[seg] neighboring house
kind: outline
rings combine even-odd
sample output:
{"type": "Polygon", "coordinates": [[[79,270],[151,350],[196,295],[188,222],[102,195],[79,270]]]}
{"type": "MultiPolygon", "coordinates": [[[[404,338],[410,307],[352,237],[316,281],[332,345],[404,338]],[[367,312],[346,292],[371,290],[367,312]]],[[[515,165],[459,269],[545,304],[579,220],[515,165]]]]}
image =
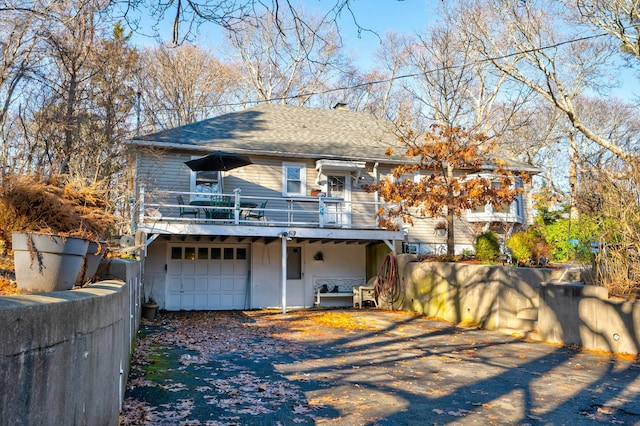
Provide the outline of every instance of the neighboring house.
{"type": "MultiPolygon", "coordinates": [[[[372,182],[387,174],[404,159],[385,155],[388,147],[397,147],[396,152],[403,153],[390,123],[341,108],[324,110],[281,105],[266,104],[180,127],[139,137],[129,144],[135,159],[135,183],[138,196],[139,215],[135,218],[134,231],[145,240],[144,275],[145,293],[166,310],[201,310],[313,306],[315,289],[322,283],[364,283],[375,274],[386,251],[438,252],[446,245],[445,237],[435,234],[436,218],[417,219],[411,228],[392,231],[378,227],[376,213],[383,200],[361,188],[362,183],[372,182]],[[184,163],[217,150],[249,156],[252,164],[222,172],[194,172],[184,163]]],[[[456,250],[471,246],[475,231],[470,223],[485,225],[492,223],[525,224],[532,222],[527,192],[503,213],[479,208],[456,222],[456,250]]]]}

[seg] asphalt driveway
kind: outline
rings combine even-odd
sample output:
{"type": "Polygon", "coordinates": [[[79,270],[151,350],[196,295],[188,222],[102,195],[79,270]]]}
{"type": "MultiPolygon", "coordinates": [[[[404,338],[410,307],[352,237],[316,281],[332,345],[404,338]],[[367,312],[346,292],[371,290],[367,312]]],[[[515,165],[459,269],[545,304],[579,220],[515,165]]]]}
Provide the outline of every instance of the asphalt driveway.
{"type": "Polygon", "coordinates": [[[528,341],[512,336],[471,328],[465,328],[411,314],[373,309],[295,311],[285,314],[275,311],[163,313],[154,322],[143,322],[137,344],[121,417],[121,424],[186,425],[299,425],[323,424],[348,425],[383,425],[470,424],[523,425],[640,424],[640,364],[633,359],[528,341]]]}

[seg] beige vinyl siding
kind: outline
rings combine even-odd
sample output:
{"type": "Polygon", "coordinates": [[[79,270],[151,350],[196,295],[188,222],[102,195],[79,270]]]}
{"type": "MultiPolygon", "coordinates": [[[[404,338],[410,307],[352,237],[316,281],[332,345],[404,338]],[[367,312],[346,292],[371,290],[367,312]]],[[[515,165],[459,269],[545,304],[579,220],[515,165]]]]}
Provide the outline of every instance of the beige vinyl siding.
{"type": "Polygon", "coordinates": [[[352,226],[356,227],[368,225],[371,223],[371,218],[376,215],[375,195],[372,193],[368,193],[357,187],[352,187],[351,199],[352,201],[352,209],[351,213],[352,221],[352,226]]]}
{"type": "Polygon", "coordinates": [[[250,156],[253,164],[232,170],[224,173],[224,192],[231,194],[235,188],[240,189],[243,200],[252,201],[259,205],[264,201],[268,201],[265,213],[268,220],[276,222],[287,222],[289,209],[296,210],[292,220],[300,222],[307,222],[318,221],[318,214],[317,205],[314,198],[309,198],[305,201],[289,203],[282,197],[283,173],[283,162],[304,164],[306,168],[306,194],[310,197],[310,189],[314,187],[317,174],[315,167],[315,162],[311,161],[284,159],[276,159],[265,157],[250,156]]]}
{"type": "MultiPolygon", "coordinates": [[[[163,193],[162,191],[175,191],[186,192],[190,191],[190,182],[191,170],[184,163],[192,158],[191,154],[182,154],[174,152],[155,152],[142,150],[138,152],[137,161],[137,181],[139,186],[144,184],[145,190],[145,203],[169,204],[177,205],[177,200],[176,195],[171,195],[163,193]]],[[[163,207],[158,210],[164,215],[178,216],[178,207],[163,207]]],[[[188,197],[184,200],[188,203],[188,197]]]]}

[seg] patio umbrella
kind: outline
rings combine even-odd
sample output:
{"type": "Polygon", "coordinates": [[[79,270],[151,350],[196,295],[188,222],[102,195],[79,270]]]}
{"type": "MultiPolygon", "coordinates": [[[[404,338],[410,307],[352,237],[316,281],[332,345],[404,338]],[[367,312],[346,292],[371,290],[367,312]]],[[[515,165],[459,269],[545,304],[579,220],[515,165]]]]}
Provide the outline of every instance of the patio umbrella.
{"type": "Polygon", "coordinates": [[[205,156],[185,162],[185,163],[192,171],[226,171],[251,164],[253,163],[248,157],[244,155],[219,151],[215,151],[205,156]]]}

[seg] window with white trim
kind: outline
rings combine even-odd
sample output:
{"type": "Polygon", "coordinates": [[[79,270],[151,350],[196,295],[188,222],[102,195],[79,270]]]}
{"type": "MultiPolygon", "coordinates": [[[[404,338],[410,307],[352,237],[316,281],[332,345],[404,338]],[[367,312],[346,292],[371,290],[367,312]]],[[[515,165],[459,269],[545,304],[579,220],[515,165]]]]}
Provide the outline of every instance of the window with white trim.
{"type": "Polygon", "coordinates": [[[420,171],[416,171],[413,173],[406,173],[402,175],[398,178],[394,178],[394,182],[396,183],[404,181],[408,179],[413,182],[415,183],[419,183],[422,177],[420,171]]]}
{"type": "Polygon", "coordinates": [[[216,194],[221,192],[221,186],[220,182],[221,176],[220,172],[216,171],[203,171],[199,172],[191,172],[190,188],[190,192],[195,193],[191,195],[191,201],[198,200],[205,200],[209,199],[211,194],[216,194]]]}
{"type": "Polygon", "coordinates": [[[306,165],[303,163],[283,163],[283,186],[282,190],[283,196],[304,195],[306,186],[306,165]]]}
{"type": "MultiPolygon", "coordinates": [[[[468,211],[469,217],[475,217],[479,218],[483,217],[488,218],[490,217],[499,218],[503,216],[523,217],[523,199],[522,194],[518,194],[513,202],[508,204],[506,203],[495,207],[489,204],[485,205],[477,205],[472,209],[468,211]]],[[[523,186],[521,179],[516,177],[512,186],[512,188],[519,188],[523,186]]],[[[497,187],[501,186],[501,182],[492,182],[492,187],[497,187]]]]}

